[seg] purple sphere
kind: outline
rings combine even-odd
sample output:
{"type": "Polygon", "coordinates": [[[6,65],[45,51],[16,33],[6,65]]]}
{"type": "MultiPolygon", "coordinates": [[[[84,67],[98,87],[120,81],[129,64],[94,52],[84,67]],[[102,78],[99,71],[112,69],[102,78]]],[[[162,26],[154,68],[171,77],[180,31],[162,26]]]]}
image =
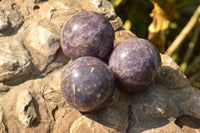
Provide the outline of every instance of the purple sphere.
{"type": "Polygon", "coordinates": [[[105,63],[98,59],[94,57],[87,56],[85,57],[81,57],[75,60],[66,67],[63,73],[61,82],[61,86],[64,97],[67,102],[73,107],[82,112],[86,112],[95,111],[100,108],[108,104],[112,97],[114,90],[114,78],[112,73],[109,67],[105,63]]]}
{"type": "Polygon", "coordinates": [[[103,17],[103,15],[90,11],[83,11],[77,13],[70,18],[66,21],[62,28],[60,41],[61,39],[61,47],[65,55],[71,59],[75,59],[79,57],[86,56],[94,56],[102,59],[106,58],[113,48],[114,36],[114,31],[109,21],[103,17]]]}
{"type": "Polygon", "coordinates": [[[131,39],[125,40],[118,44],[111,55],[111,56],[109,60],[109,66],[113,72],[116,78],[120,83],[121,87],[126,90],[134,93],[146,91],[148,87],[152,82],[158,74],[160,72],[161,64],[161,58],[159,52],[153,44],[152,44],[148,41],[144,39],[136,38],[131,39]]]}

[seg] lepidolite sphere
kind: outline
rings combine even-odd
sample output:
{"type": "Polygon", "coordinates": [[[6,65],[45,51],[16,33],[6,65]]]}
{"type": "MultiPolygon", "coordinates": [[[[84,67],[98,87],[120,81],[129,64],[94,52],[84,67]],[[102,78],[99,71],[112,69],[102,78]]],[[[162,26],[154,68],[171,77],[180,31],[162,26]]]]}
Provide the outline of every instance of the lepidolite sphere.
{"type": "Polygon", "coordinates": [[[83,11],[77,13],[70,18],[66,21],[62,28],[60,41],[61,39],[61,47],[65,55],[71,59],[75,59],[79,57],[86,56],[94,56],[102,59],[106,58],[113,48],[114,36],[114,31],[109,21],[103,17],[103,15],[90,11],[83,11]]]}
{"type": "Polygon", "coordinates": [[[81,57],[75,60],[65,68],[65,69],[62,76],[61,85],[62,90],[65,100],[73,107],[82,112],[86,112],[95,111],[100,108],[107,105],[112,98],[112,97],[114,90],[114,78],[112,73],[108,66],[105,63],[98,59],[94,57],[87,56],[85,57],[81,57]]]}
{"type": "Polygon", "coordinates": [[[127,90],[128,91],[137,93],[138,92],[142,92],[147,90],[149,86],[158,74],[160,72],[161,64],[161,58],[159,52],[155,46],[148,41],[144,39],[136,38],[131,39],[125,40],[118,44],[111,55],[111,56],[109,60],[109,66],[113,72],[116,77],[116,78],[120,83],[123,89],[127,90]]]}

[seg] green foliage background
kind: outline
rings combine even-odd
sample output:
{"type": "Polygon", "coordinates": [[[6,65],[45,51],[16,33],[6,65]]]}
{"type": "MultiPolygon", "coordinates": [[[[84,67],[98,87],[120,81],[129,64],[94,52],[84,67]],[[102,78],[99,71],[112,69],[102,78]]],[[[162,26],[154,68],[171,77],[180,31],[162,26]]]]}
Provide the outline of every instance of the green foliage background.
{"type": "MultiPolygon", "coordinates": [[[[117,14],[123,21],[124,22],[126,22],[126,20],[130,20],[131,22],[131,29],[128,30],[130,30],[138,36],[138,37],[147,38],[148,34],[148,27],[150,24],[152,20],[152,19],[150,16],[150,14],[153,8],[153,5],[151,1],[149,0],[109,0],[113,5],[117,14]]],[[[182,29],[187,23],[189,19],[192,15],[199,4],[197,2],[196,4],[189,4],[186,6],[181,7],[183,8],[178,8],[176,12],[177,14],[178,15],[174,18],[172,18],[168,36],[168,40],[166,40],[170,42],[173,41],[178,34],[179,34],[182,29]]],[[[200,0],[199,1],[200,4],[200,0]]]]}
{"type": "MultiPolygon", "coordinates": [[[[120,16],[124,23],[123,27],[127,29],[132,31],[134,33],[139,37],[143,38],[148,39],[148,28],[152,21],[152,19],[150,15],[154,6],[151,2],[157,2],[160,6],[164,10],[168,11],[169,14],[173,14],[173,15],[170,19],[170,23],[169,27],[167,31],[166,40],[164,51],[161,51],[164,53],[170,45],[175,39],[179,34],[188,22],[191,17],[197,8],[200,4],[200,0],[180,0],[182,1],[176,0],[109,0],[113,5],[118,16],[120,16]],[[171,7],[168,6],[170,5],[171,7]]],[[[193,28],[193,30],[187,36],[184,40],[183,43],[178,49],[172,56],[172,57],[180,66],[183,71],[197,58],[200,58],[200,36],[198,36],[198,40],[190,59],[188,63],[185,67],[183,64],[183,59],[188,48],[188,44],[190,43],[192,36],[193,38],[195,28],[193,28]]],[[[187,76],[189,80],[196,73],[200,73],[200,63],[199,63],[185,76],[187,76]]],[[[198,88],[200,88],[200,74],[199,77],[195,79],[197,80],[191,82],[192,85],[198,88]]],[[[200,18],[199,21],[200,23],[200,18]]]]}
{"type": "Polygon", "coordinates": [[[111,0],[111,3],[114,5],[116,13],[120,16],[124,23],[125,22],[128,20],[132,21],[131,22],[131,28],[128,30],[130,30],[134,33],[139,37],[146,38],[148,33],[148,27],[152,20],[149,16],[153,8],[153,4],[148,0],[144,1],[145,0],[121,0],[121,3],[117,5],[115,3],[118,1],[119,3],[119,0],[115,0],[111,0]]]}

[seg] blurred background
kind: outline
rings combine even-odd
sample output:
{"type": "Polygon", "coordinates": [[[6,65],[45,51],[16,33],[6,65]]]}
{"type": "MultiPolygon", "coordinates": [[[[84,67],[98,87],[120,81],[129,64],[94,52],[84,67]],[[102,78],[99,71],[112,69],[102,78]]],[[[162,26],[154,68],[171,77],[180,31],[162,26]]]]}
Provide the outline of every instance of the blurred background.
{"type": "Polygon", "coordinates": [[[139,0],[109,0],[113,5],[118,16],[120,16],[123,22],[123,28],[130,30],[138,36],[138,37],[148,39],[159,49],[161,53],[171,56],[173,60],[177,62],[177,63],[188,78],[193,86],[200,89],[200,0],[139,0]]]}
{"type": "Polygon", "coordinates": [[[118,16],[120,16],[123,22],[123,28],[131,31],[137,35],[138,37],[147,39],[153,43],[157,47],[161,53],[171,56],[173,60],[177,63],[190,81],[192,86],[200,89],[200,0],[109,0],[113,5],[118,16]]]}

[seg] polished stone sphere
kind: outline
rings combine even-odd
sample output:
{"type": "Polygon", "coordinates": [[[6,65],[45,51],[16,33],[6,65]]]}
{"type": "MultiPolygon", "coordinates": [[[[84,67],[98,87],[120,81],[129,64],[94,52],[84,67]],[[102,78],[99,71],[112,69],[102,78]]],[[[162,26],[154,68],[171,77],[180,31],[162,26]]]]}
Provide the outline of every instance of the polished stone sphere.
{"type": "Polygon", "coordinates": [[[62,76],[61,85],[62,90],[65,100],[73,107],[78,110],[82,112],[86,112],[95,111],[100,108],[107,105],[112,97],[114,90],[114,78],[112,73],[108,66],[103,62],[97,58],[88,56],[84,57],[81,57],[73,61],[73,62],[66,66],[62,76]]]}
{"type": "Polygon", "coordinates": [[[66,21],[62,28],[60,40],[62,49],[64,54],[69,58],[71,59],[75,59],[79,57],[86,56],[93,56],[102,59],[104,59],[109,55],[113,48],[113,44],[115,36],[114,35],[114,31],[109,21],[103,17],[103,15],[90,11],[83,11],[77,13],[70,18],[66,21]]]}
{"type": "Polygon", "coordinates": [[[158,74],[160,72],[161,66],[161,58],[159,52],[155,46],[147,40],[138,38],[135,38],[131,39],[125,40],[118,44],[111,55],[110,59],[109,60],[109,66],[113,72],[121,87],[122,88],[128,91],[136,93],[138,92],[142,92],[147,90],[149,86],[158,74]]]}

